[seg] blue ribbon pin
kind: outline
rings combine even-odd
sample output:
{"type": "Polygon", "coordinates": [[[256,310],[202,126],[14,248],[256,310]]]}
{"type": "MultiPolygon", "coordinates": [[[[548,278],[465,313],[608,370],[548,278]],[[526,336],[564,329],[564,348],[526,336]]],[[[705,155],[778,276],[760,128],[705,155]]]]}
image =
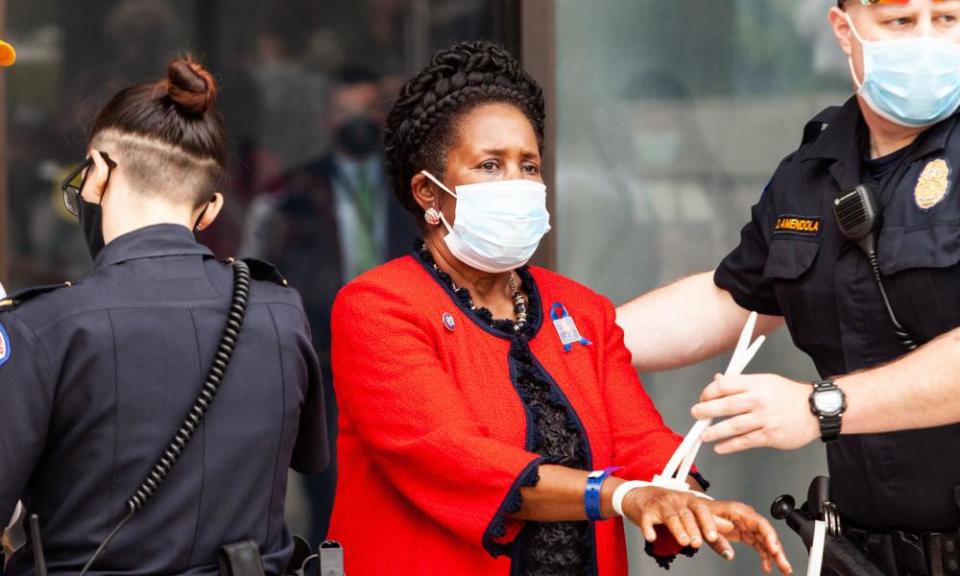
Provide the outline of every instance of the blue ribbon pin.
{"type": "Polygon", "coordinates": [[[563,303],[555,302],[550,308],[550,313],[554,326],[557,331],[565,351],[569,352],[573,349],[573,344],[578,343],[584,346],[592,345],[591,341],[581,336],[573,318],[569,314],[563,303]]]}

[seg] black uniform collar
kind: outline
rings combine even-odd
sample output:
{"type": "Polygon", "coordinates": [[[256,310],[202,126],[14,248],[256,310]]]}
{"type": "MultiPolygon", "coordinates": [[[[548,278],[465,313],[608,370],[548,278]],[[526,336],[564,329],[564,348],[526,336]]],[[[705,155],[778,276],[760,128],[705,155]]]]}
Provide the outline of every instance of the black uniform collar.
{"type": "Polygon", "coordinates": [[[798,153],[799,160],[803,161],[816,159],[831,160],[835,161],[848,156],[852,149],[855,153],[855,157],[859,157],[861,148],[860,141],[866,130],[856,96],[853,96],[844,104],[828,124],[821,135],[813,142],[798,153]]]}
{"type": "Polygon", "coordinates": [[[100,268],[135,259],[179,255],[198,255],[214,257],[213,253],[205,245],[198,243],[192,231],[184,226],[175,224],[159,224],[142,228],[117,237],[103,248],[94,263],[94,268],[100,268]]]}
{"type": "MultiPolygon", "coordinates": [[[[842,189],[851,189],[860,183],[862,179],[863,152],[868,131],[862,116],[857,96],[852,96],[842,107],[819,138],[798,153],[799,160],[832,160],[830,171],[842,189]]],[[[906,163],[943,151],[946,147],[949,137],[957,121],[958,113],[923,131],[912,145],[905,158],[906,163]]]]}

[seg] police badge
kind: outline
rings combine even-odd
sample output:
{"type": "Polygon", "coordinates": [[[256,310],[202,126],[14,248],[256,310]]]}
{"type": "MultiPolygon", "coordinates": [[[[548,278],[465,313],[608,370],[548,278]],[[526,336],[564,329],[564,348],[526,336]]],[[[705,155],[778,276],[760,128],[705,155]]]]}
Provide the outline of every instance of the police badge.
{"type": "Polygon", "coordinates": [[[950,169],[945,159],[941,158],[928,162],[919,177],[914,192],[914,197],[916,205],[923,210],[929,209],[936,205],[946,196],[950,186],[950,169]]]}

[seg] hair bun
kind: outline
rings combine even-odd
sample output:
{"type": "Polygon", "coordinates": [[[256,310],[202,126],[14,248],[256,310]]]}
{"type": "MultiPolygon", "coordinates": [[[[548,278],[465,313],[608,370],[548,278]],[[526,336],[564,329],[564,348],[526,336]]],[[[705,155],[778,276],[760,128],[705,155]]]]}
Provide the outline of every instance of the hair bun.
{"type": "Polygon", "coordinates": [[[175,60],[170,63],[167,71],[168,75],[165,88],[170,98],[180,110],[199,115],[205,113],[210,107],[216,98],[217,90],[216,84],[211,74],[199,64],[195,62],[189,56],[175,60]]]}

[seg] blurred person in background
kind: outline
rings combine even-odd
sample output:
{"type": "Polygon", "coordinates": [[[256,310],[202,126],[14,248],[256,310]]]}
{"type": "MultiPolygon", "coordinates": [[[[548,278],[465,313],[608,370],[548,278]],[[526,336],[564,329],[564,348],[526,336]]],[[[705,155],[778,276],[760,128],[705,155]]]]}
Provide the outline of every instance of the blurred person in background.
{"type": "MultiPolygon", "coordinates": [[[[344,66],[333,76],[326,122],[321,129],[328,134],[333,146],[326,154],[288,171],[251,205],[240,253],[276,264],[301,293],[313,333],[313,342],[323,367],[331,454],[335,455],[337,413],[330,368],[330,316],[335,296],[341,287],[360,274],[409,250],[415,230],[404,210],[393,202],[384,169],[382,144],[384,96],[376,75],[362,66],[344,66]]],[[[321,474],[304,478],[312,506],[311,542],[315,544],[324,539],[332,509],[336,483],[336,458],[331,466],[321,474]]]]}

